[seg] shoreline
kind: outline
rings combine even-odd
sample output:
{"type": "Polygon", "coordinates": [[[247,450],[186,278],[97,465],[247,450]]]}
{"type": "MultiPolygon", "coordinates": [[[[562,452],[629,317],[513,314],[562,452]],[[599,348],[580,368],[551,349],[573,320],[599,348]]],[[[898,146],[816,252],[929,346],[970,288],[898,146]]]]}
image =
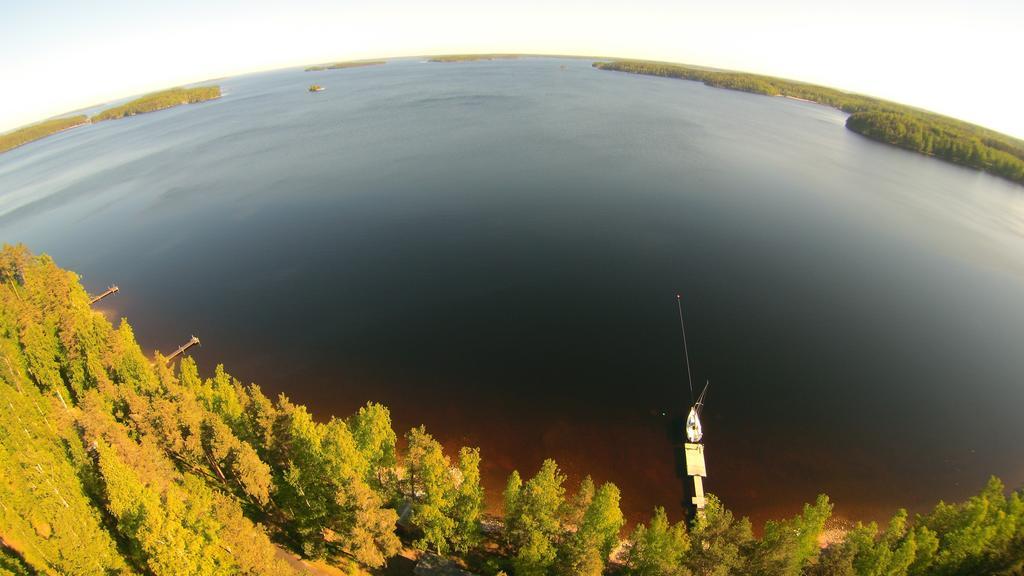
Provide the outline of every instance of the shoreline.
{"type": "Polygon", "coordinates": [[[878,142],[930,156],[948,163],[966,167],[1024,186],[1024,142],[1011,136],[964,121],[889,101],[817,85],[763,75],[729,71],[715,71],[669,63],[634,60],[614,60],[609,62],[593,62],[592,67],[601,70],[702,82],[705,86],[767,96],[778,96],[827,106],[849,114],[844,126],[849,130],[878,142]]]}
{"type": "MultiPolygon", "coordinates": [[[[91,118],[83,115],[81,122],[52,131],[24,141],[5,149],[0,150],[0,154],[8,152],[32,143],[85,125],[92,124],[91,118]]],[[[7,136],[13,135],[23,130],[27,130],[35,126],[44,124],[51,121],[55,122],[63,119],[59,117],[38,123],[26,126],[12,131],[6,134],[0,135],[0,138],[7,136]]]]}

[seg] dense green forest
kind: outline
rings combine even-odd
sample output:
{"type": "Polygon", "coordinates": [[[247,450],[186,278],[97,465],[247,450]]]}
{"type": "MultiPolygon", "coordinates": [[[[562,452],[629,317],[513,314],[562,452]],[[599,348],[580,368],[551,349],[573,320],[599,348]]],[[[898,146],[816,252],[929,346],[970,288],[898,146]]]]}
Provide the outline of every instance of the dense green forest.
{"type": "Polygon", "coordinates": [[[320,65],[310,66],[304,70],[308,72],[361,67],[386,64],[386,61],[382,60],[376,60],[374,61],[354,61],[338,62],[320,65]]]}
{"type": "Polygon", "coordinates": [[[962,121],[900,104],[829,88],[761,75],[707,69],[667,63],[620,60],[608,62],[596,62],[592,65],[599,69],[694,80],[711,86],[771,96],[784,96],[807,100],[833,107],[850,113],[846,126],[853,131],[873,139],[937,157],[950,162],[979,169],[1024,185],[1024,141],[962,121]]]}
{"type": "Polygon", "coordinates": [[[32,141],[37,140],[64,130],[85,124],[89,122],[88,118],[84,115],[55,118],[20,128],[10,132],[0,135],[0,152],[4,152],[32,141]]]}
{"type": "Polygon", "coordinates": [[[92,122],[121,118],[147,112],[151,112],[185,104],[197,103],[217,98],[221,96],[220,86],[204,86],[192,88],[174,88],[146,95],[128,102],[124,104],[107,109],[92,117],[92,122]]]}
{"type": "Polygon", "coordinates": [[[661,507],[624,538],[619,488],[585,478],[568,491],[566,475],[549,459],[528,479],[514,471],[507,480],[501,521],[484,517],[480,450],[467,446],[450,455],[422,426],[408,431],[400,443],[386,407],[370,402],[348,417],[319,421],[284,395],[269,399],[256,384],[244,385],[219,366],[204,378],[189,357],[171,363],[158,353],[144,355],[126,320],[115,326],[93,309],[76,275],[19,246],[2,248],[0,259],[0,574],[289,575],[306,569],[284,551],[329,563],[349,574],[380,568],[402,548],[434,551],[488,576],[502,572],[519,576],[625,574],[641,576],[741,575],[885,575],[1024,574],[1024,493],[1006,491],[995,478],[980,494],[960,504],[940,504],[929,513],[912,518],[900,510],[885,527],[857,524],[824,549],[818,545],[833,506],[824,495],[793,518],[766,523],[761,538],[754,537],[749,520],[734,517],[717,498],[710,497],[705,516],[691,524],[670,521],[661,507]]]}

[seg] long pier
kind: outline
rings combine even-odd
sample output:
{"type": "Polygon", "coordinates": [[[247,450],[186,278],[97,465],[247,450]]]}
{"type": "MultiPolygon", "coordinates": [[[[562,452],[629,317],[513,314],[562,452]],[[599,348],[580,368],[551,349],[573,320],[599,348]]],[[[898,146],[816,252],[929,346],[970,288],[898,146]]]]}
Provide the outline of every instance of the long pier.
{"type": "Polygon", "coordinates": [[[100,294],[94,297],[90,301],[90,305],[94,304],[107,297],[120,291],[117,285],[111,285],[107,290],[100,294]]]}
{"type": "Polygon", "coordinates": [[[200,345],[200,340],[196,336],[192,335],[190,339],[176,350],[172,354],[166,358],[166,362],[170,362],[174,359],[182,354],[191,347],[196,345],[200,345]]]}

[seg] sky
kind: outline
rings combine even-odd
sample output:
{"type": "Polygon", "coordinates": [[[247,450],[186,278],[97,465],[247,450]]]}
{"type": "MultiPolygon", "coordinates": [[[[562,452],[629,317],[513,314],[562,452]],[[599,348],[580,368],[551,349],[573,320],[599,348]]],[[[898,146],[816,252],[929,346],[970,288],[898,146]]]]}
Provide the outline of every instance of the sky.
{"type": "Polygon", "coordinates": [[[1024,93],[1024,0],[927,1],[721,0],[656,2],[652,0],[567,2],[508,0],[502,2],[378,0],[358,2],[234,0],[116,1],[88,0],[0,0],[0,132],[83,107],[163,88],[230,75],[330,61],[452,53],[524,53],[611,56],[663,60],[774,75],[872,95],[942,113],[1024,138],[1024,114],[1019,107],[1024,93]]]}

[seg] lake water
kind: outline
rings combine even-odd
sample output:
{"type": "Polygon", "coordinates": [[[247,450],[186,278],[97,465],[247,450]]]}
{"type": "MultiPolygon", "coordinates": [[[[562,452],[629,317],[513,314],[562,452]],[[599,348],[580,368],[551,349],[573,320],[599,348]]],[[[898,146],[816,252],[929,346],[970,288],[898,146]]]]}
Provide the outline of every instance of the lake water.
{"type": "Polygon", "coordinates": [[[116,282],[122,291],[101,304],[111,317],[128,316],[143,346],[168,352],[196,333],[204,345],[194,353],[205,371],[221,360],[238,377],[307,404],[319,418],[348,414],[370,399],[390,405],[399,433],[422,422],[449,446],[480,445],[492,504],[512,467],[532,476],[543,457],[555,457],[576,482],[583,472],[618,483],[632,519],[664,503],[678,519],[684,486],[676,473],[682,417],[690,404],[675,305],[676,291],[683,293],[694,378],[712,381],[704,416],[709,490],[755,520],[793,512],[826,491],[843,517],[874,518],[968,496],[994,473],[1016,488],[1024,479],[1024,187],[867,140],[844,129],[844,113],[808,103],[709,88],[698,83],[597,71],[585,60],[523,59],[448,65],[401,59],[382,66],[314,73],[290,70],[220,80],[226,96],[215,101],[79,128],[0,155],[0,241],[24,243],[78,272],[94,294],[116,282]],[[312,81],[327,87],[324,93],[307,93],[312,81]]]}

